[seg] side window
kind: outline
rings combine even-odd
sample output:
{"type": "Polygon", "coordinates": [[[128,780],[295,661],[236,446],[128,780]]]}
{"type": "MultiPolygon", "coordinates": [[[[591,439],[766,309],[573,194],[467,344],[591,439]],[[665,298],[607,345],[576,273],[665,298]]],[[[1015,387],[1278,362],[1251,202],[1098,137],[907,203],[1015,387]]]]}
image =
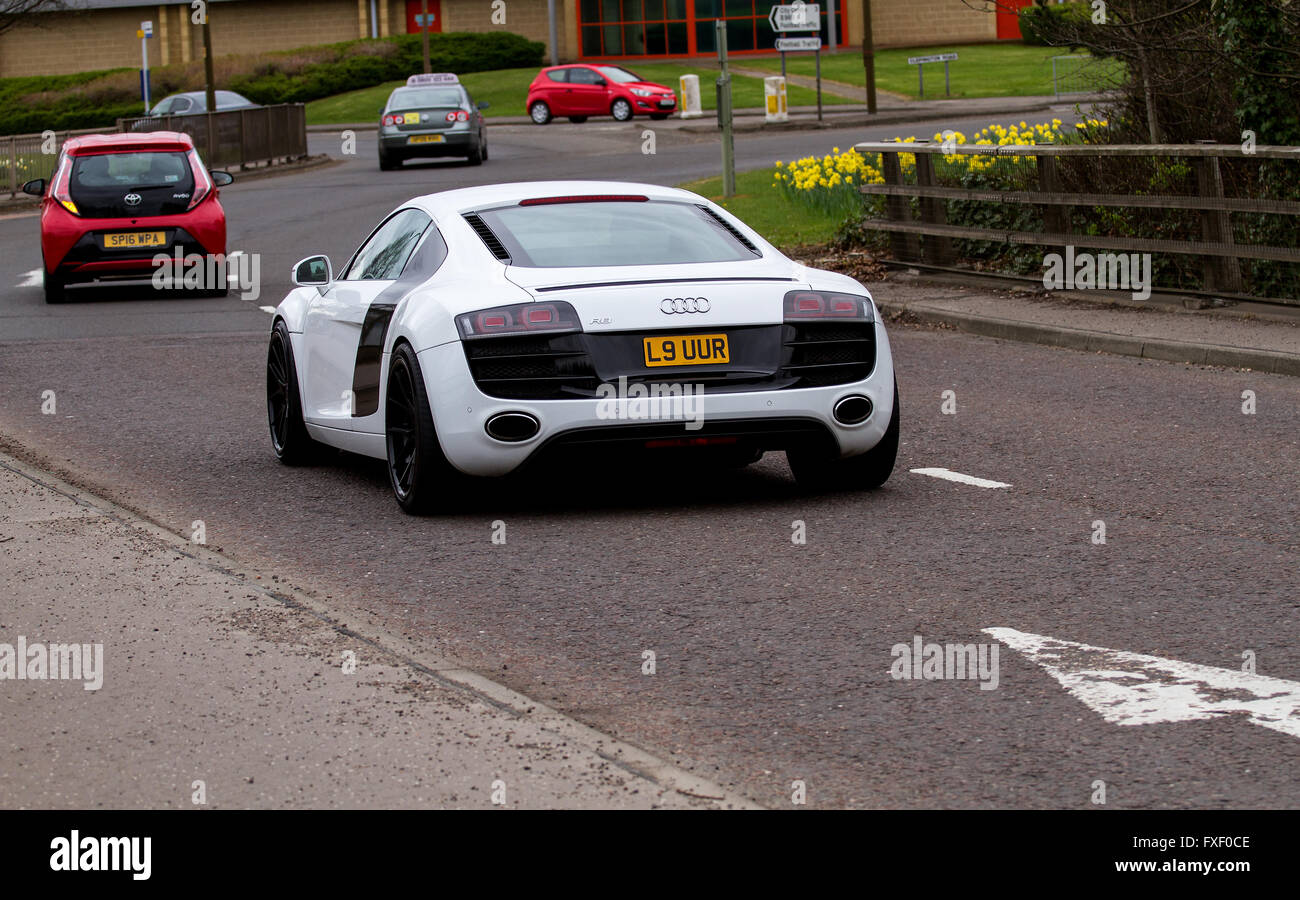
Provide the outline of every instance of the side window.
{"type": "Polygon", "coordinates": [[[598,85],[604,83],[602,78],[595,71],[585,68],[574,68],[570,70],[569,81],[570,83],[586,85],[598,85]]]}
{"type": "Polygon", "coordinates": [[[431,218],[420,210],[406,209],[396,213],[383,223],[359,249],[342,280],[394,280],[402,270],[421,236],[431,222],[431,218]]]}
{"type": "Polygon", "coordinates": [[[553,70],[548,73],[549,80],[556,82],[563,83],[567,82],[570,70],[565,68],[562,68],[553,70]]]}
{"type": "Polygon", "coordinates": [[[173,115],[187,113],[191,108],[194,102],[189,98],[181,97],[175,99],[171,107],[168,112],[173,115]]]}

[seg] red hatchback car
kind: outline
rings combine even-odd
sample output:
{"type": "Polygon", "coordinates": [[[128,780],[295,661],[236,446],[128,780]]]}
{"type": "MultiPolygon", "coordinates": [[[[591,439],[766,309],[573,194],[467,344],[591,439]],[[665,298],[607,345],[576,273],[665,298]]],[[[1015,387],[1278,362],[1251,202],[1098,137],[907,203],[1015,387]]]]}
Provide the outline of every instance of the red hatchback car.
{"type": "Polygon", "coordinates": [[[22,187],[26,193],[42,197],[40,225],[46,303],[62,303],[66,298],[65,286],[72,284],[151,277],[156,268],[153,259],[157,253],[207,256],[226,253],[226,218],[218,197],[218,188],[234,180],[230,174],[205,168],[188,134],[160,131],[145,133],[90,135],[67,140],[58,154],[52,179],[31,180],[22,187]]]}
{"type": "Polygon", "coordinates": [[[672,89],[662,85],[645,81],[635,74],[618,66],[606,65],[567,65],[544,68],[530,84],[526,107],[529,115],[536,124],[546,125],[554,116],[565,116],[575,123],[584,122],[590,116],[609,115],[619,121],[629,121],[636,115],[647,115],[654,119],[665,119],[677,109],[677,99],[672,89]]]}

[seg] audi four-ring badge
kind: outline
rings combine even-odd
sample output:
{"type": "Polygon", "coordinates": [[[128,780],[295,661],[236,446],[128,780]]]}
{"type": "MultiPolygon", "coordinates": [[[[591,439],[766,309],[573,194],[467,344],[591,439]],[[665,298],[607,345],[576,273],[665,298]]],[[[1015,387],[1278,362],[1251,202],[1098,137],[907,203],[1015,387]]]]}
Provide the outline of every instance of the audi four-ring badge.
{"type": "Polygon", "coordinates": [[[266,369],[268,418],[273,451],[288,465],[316,459],[327,446],[385,460],[395,498],[407,512],[439,512],[471,505],[483,480],[558,461],[626,454],[654,462],[646,470],[670,478],[672,466],[746,466],[770,451],[783,452],[796,481],[809,488],[872,489],[888,481],[899,442],[899,407],[889,340],[868,290],[850,277],[793,262],[726,210],[691,192],[643,184],[600,182],[537,182],[464,188],[413,198],[386,215],[338,269],[323,255],[308,256],[292,268],[292,289],[274,312],[266,369]]]}

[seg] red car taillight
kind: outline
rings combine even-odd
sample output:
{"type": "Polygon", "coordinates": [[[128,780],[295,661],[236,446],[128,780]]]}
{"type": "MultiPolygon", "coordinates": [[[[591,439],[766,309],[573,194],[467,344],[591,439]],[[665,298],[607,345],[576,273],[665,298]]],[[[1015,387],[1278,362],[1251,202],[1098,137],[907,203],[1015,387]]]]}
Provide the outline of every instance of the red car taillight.
{"type": "Polygon", "coordinates": [[[202,163],[196,150],[192,149],[187,154],[195,184],[191,199],[187,207],[187,211],[192,210],[213,190],[213,185],[206,168],[202,163]]]}
{"type": "Polygon", "coordinates": [[[78,209],[70,197],[69,189],[70,181],[70,173],[72,166],[72,157],[66,155],[54,180],[50,193],[58,203],[70,213],[80,216],[78,209]]]}
{"type": "Polygon", "coordinates": [[[843,319],[872,322],[871,305],[870,300],[860,296],[832,292],[792,291],[784,296],[784,316],[785,320],[820,319],[843,319]]]}
{"type": "Polygon", "coordinates": [[[580,331],[581,327],[576,312],[570,304],[560,301],[555,302],[514,304],[462,314],[456,317],[457,324],[463,338],[473,338],[509,334],[573,331],[580,331]]]}

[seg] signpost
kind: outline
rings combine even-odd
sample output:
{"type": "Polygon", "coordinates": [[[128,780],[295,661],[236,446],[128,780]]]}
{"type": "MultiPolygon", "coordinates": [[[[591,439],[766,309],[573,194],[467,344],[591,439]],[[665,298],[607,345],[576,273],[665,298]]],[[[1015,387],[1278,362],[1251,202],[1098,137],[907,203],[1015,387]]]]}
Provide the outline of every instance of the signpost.
{"type": "Polygon", "coordinates": [[[943,62],[945,71],[945,96],[950,96],[950,85],[949,62],[958,60],[958,54],[954,52],[933,55],[909,57],[907,63],[918,66],[918,81],[920,98],[924,98],[923,66],[927,63],[943,62]]]}
{"type": "Polygon", "coordinates": [[[147,40],[153,36],[153,21],[143,21],[137,31],[137,36],[141,41],[142,56],[141,83],[142,95],[144,103],[145,115],[149,114],[151,103],[149,79],[149,68],[147,44],[147,40]]]}
{"type": "MultiPolygon", "coordinates": [[[[806,31],[820,32],[820,4],[795,0],[793,4],[772,6],[769,13],[769,23],[775,33],[806,31]]],[[[816,60],[816,82],[818,122],[823,120],[820,60],[822,45],[820,35],[809,37],[777,37],[775,48],[781,53],[782,78],[786,77],[786,52],[814,52],[816,60]]],[[[832,2],[832,15],[834,15],[834,7],[832,2]]],[[[831,34],[835,34],[833,24],[831,34]]]]}
{"type": "Polygon", "coordinates": [[[720,66],[720,75],[717,81],[717,114],[722,136],[723,192],[726,198],[734,196],[736,190],[735,173],[734,140],[732,125],[732,101],[730,76],[727,66],[727,39],[724,19],[717,19],[715,23],[715,34],[720,66]]]}

